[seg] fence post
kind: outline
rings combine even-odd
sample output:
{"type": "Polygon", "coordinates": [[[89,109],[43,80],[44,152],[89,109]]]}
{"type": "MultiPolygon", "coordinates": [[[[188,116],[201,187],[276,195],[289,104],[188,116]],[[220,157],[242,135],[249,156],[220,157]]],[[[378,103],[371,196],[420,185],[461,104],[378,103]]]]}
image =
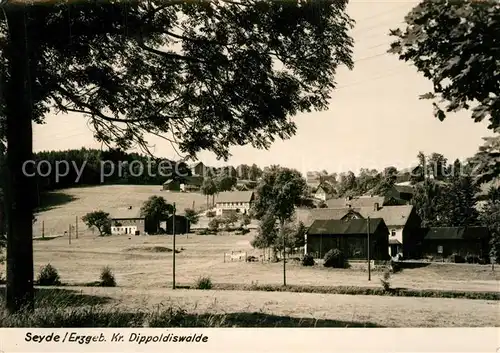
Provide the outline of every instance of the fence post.
{"type": "Polygon", "coordinates": [[[226,254],[224,252],[224,258],[223,262],[225,263],[226,254]]]}
{"type": "Polygon", "coordinates": [[[78,238],[78,216],[75,216],[75,236],[77,240],[78,238]]]}
{"type": "Polygon", "coordinates": [[[68,228],[69,245],[71,245],[71,223],[68,228]]]}
{"type": "Polygon", "coordinates": [[[247,252],[245,252],[245,261],[246,263],[248,258],[247,257],[247,252]]]}

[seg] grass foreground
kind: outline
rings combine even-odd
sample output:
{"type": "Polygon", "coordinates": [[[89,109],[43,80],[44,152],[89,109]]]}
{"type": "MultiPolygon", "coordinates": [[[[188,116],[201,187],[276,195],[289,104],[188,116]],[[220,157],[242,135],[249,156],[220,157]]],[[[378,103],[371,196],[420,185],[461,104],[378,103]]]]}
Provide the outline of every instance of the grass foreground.
{"type": "MultiPolygon", "coordinates": [[[[309,293],[332,294],[357,295],[367,295],[390,296],[411,297],[434,298],[447,298],[468,299],[485,300],[500,301],[500,292],[483,292],[463,291],[441,290],[428,289],[418,290],[403,288],[392,288],[388,290],[381,288],[360,287],[350,286],[311,286],[289,285],[285,286],[275,285],[261,285],[255,284],[251,285],[237,284],[214,284],[210,289],[217,290],[236,290],[278,292],[309,293]]],[[[201,289],[194,286],[182,285],[178,288],[187,289],[201,289]]]]}
{"type": "MultiPolygon", "coordinates": [[[[0,327],[35,327],[44,328],[67,327],[117,327],[121,328],[168,327],[287,327],[383,327],[369,322],[354,322],[307,318],[299,318],[287,316],[274,315],[260,312],[214,313],[189,313],[184,309],[173,306],[159,306],[153,309],[143,310],[134,310],[100,306],[109,302],[110,298],[82,294],[72,290],[56,288],[37,288],[35,295],[35,312],[23,311],[19,313],[10,315],[4,310],[0,310],[0,327]]],[[[0,305],[4,304],[2,295],[0,305]]]]}

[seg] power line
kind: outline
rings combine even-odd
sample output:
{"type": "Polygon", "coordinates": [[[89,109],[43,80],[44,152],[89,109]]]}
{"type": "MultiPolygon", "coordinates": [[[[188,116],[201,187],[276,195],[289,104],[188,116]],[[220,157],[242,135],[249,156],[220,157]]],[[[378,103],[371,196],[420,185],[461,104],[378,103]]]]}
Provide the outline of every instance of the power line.
{"type": "Polygon", "coordinates": [[[375,58],[389,54],[386,52],[382,52],[384,53],[380,53],[373,55],[369,56],[360,58],[361,59],[354,60],[354,63],[361,61],[363,61],[375,58]]]}
{"type": "Polygon", "coordinates": [[[394,76],[401,73],[403,71],[401,70],[392,70],[385,74],[373,77],[369,79],[365,80],[357,81],[353,83],[335,88],[334,92],[335,91],[359,85],[368,82],[378,80],[385,78],[394,76]]]}
{"type": "Polygon", "coordinates": [[[379,13],[374,15],[369,16],[357,21],[361,22],[364,21],[381,16],[392,12],[403,7],[406,7],[407,5],[407,3],[404,3],[400,6],[398,6],[393,8],[379,13]]]}

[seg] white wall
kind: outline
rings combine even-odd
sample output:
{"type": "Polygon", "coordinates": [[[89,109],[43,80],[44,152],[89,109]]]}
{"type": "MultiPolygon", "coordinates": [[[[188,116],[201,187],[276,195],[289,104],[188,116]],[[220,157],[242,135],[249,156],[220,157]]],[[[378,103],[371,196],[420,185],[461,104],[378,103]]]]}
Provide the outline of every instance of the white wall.
{"type": "Polygon", "coordinates": [[[129,234],[135,234],[135,231],[137,231],[137,226],[112,226],[111,229],[111,233],[112,235],[129,234]]]}
{"type": "Polygon", "coordinates": [[[218,216],[222,215],[224,209],[225,210],[234,210],[239,209],[240,213],[248,213],[250,209],[250,203],[246,202],[248,203],[232,203],[234,204],[228,203],[217,203],[216,206],[216,215],[218,216]]]}

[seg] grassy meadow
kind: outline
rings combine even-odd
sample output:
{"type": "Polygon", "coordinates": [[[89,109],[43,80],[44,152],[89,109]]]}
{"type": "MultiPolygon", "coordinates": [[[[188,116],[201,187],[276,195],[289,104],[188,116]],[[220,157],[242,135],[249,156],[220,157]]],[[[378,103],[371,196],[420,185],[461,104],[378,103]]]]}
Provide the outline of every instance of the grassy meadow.
{"type": "Polygon", "coordinates": [[[103,186],[65,190],[57,193],[57,199],[67,198],[62,202],[55,202],[37,215],[39,221],[34,225],[36,230],[44,219],[46,240],[36,239],[34,243],[35,276],[40,272],[41,267],[49,263],[56,268],[61,278],[62,286],[57,288],[37,288],[37,314],[22,317],[0,318],[4,326],[152,326],[268,327],[281,326],[307,327],[416,327],[499,326],[499,301],[494,294],[500,290],[500,273],[489,266],[462,264],[431,264],[419,268],[407,269],[392,275],[390,287],[403,291],[417,292],[417,296],[380,295],[382,271],[374,271],[370,282],[366,271],[359,269],[328,269],[321,266],[304,267],[298,262],[290,260],[287,264],[287,291],[282,291],[283,275],[283,263],[245,262],[238,254],[260,257],[261,251],[253,249],[250,244],[255,230],[246,235],[221,233],[217,235],[176,235],[176,282],[179,288],[172,290],[172,236],[117,236],[99,237],[80,225],[78,239],[62,235],[71,221],[94,209],[112,210],[112,208],[130,205],[137,208],[151,195],[162,195],[170,202],[176,202],[179,209],[204,206],[205,198],[202,194],[163,192],[160,187],[140,186],[103,186]],[[117,288],[92,287],[88,284],[98,281],[101,270],[108,265],[116,278],[117,288]],[[213,284],[212,290],[199,290],[191,289],[200,277],[209,277],[213,284]],[[444,295],[457,292],[470,292],[470,296],[444,295]],[[430,292],[419,295],[424,290],[430,292]]]}

